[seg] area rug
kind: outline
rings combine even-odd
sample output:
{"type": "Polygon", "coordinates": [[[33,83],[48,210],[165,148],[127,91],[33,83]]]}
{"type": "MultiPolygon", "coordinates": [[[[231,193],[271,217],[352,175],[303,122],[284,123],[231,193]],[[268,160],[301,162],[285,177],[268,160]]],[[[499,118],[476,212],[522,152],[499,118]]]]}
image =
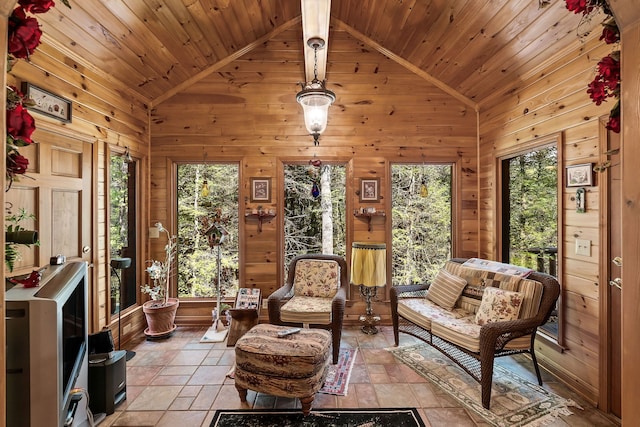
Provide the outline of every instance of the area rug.
{"type": "Polygon", "coordinates": [[[526,427],[544,426],[552,422],[560,415],[571,415],[568,405],[578,407],[572,400],[563,398],[521,378],[508,370],[498,365],[494,365],[494,369],[490,410],[485,409],[481,403],[481,388],[479,383],[437,350],[427,344],[415,345],[388,349],[395,357],[438,386],[467,408],[472,410],[493,426],[526,427]]]}
{"type": "Polygon", "coordinates": [[[308,416],[304,416],[300,409],[290,409],[234,410],[217,410],[209,427],[323,427],[327,426],[338,427],[426,427],[415,408],[394,408],[387,409],[313,409],[308,416]]]}
{"type": "Polygon", "coordinates": [[[357,349],[341,348],[339,354],[338,361],[335,365],[330,363],[327,375],[322,388],[317,392],[322,393],[342,396],[346,396],[350,377],[353,366],[357,353],[357,349]]]}

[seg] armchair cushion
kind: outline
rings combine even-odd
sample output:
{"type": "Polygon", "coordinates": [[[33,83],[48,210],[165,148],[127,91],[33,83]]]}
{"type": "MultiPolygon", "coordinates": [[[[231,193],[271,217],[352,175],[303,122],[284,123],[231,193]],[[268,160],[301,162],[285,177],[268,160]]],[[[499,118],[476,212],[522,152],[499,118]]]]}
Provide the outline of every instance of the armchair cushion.
{"type": "Polygon", "coordinates": [[[336,294],[340,285],[340,265],[335,261],[331,260],[309,259],[300,259],[295,267],[295,274],[293,283],[294,295],[297,296],[331,298],[336,294]]]}
{"type": "Polygon", "coordinates": [[[452,310],[466,285],[467,285],[467,281],[460,277],[454,275],[443,269],[441,269],[434,279],[427,292],[426,298],[448,310],[452,310]]]}
{"type": "Polygon", "coordinates": [[[516,292],[508,291],[493,287],[487,287],[484,292],[480,306],[475,316],[475,320],[478,325],[483,325],[490,322],[513,320],[517,319],[519,314],[522,303],[522,293],[516,292]]]}
{"type": "Polygon", "coordinates": [[[280,308],[280,317],[283,322],[288,322],[308,324],[331,324],[332,302],[332,298],[323,298],[317,297],[295,295],[280,308]]]}

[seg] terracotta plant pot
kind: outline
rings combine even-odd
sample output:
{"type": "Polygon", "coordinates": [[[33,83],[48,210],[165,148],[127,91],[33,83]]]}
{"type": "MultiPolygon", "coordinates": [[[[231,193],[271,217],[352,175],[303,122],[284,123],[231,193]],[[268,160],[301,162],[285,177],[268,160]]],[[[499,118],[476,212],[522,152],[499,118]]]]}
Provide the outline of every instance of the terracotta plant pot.
{"type": "Polygon", "coordinates": [[[174,322],[179,302],[178,298],[169,298],[166,305],[158,305],[158,301],[148,301],[143,304],[143,311],[145,315],[148,327],[143,331],[148,339],[160,339],[170,337],[176,329],[176,326],[174,322]]]}

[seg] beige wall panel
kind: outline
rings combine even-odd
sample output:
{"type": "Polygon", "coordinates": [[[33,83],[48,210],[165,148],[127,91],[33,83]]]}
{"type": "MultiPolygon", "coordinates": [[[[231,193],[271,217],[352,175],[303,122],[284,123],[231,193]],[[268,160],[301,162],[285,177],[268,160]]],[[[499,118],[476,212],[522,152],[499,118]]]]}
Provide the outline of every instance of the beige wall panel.
{"type": "Polygon", "coordinates": [[[599,143],[597,137],[598,133],[594,133],[589,139],[585,139],[578,142],[573,141],[565,143],[565,161],[567,165],[586,163],[595,163],[599,157],[599,143]]]}
{"type": "Polygon", "coordinates": [[[571,292],[582,295],[586,298],[598,299],[599,295],[599,282],[596,280],[592,280],[579,277],[575,276],[571,276],[567,275],[562,285],[564,290],[567,292],[571,292]]]}
{"type": "Polygon", "coordinates": [[[564,277],[575,276],[580,277],[589,280],[597,280],[599,271],[599,267],[598,264],[582,260],[565,258],[564,261],[564,277]]]}
{"type": "Polygon", "coordinates": [[[536,342],[536,352],[539,363],[547,367],[570,387],[578,391],[586,399],[593,404],[597,402],[598,386],[598,373],[596,369],[592,369],[576,356],[582,356],[581,354],[575,355],[570,351],[563,353],[559,353],[539,342],[536,342]],[[578,371],[581,374],[573,374],[578,371]]]}

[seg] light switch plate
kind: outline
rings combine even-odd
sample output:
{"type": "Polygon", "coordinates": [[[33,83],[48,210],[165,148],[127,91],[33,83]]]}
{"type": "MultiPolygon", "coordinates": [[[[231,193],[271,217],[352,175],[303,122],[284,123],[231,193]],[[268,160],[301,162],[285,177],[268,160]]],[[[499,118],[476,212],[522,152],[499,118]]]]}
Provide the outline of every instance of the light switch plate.
{"type": "Polygon", "coordinates": [[[581,239],[576,239],[575,243],[576,245],[575,249],[575,253],[576,255],[587,256],[587,257],[591,256],[591,240],[581,239]]]}

